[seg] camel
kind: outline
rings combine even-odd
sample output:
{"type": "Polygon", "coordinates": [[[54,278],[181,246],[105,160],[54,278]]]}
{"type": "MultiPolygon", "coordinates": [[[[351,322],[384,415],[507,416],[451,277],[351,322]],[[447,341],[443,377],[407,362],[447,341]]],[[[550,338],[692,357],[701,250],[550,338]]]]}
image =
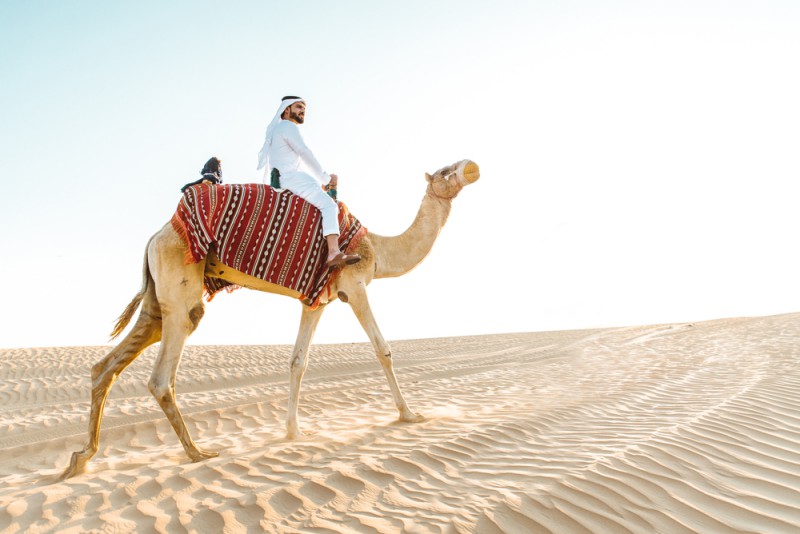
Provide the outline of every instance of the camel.
{"type": "MultiPolygon", "coordinates": [[[[72,455],[70,464],[60,478],[65,479],[82,472],[99,447],[99,434],[106,398],[117,377],[150,345],[161,342],[148,387],[170,422],[189,458],[195,462],[218,456],[218,452],[201,449],[192,440],[176,401],[175,384],[177,371],[187,338],[197,327],[204,313],[203,292],[203,276],[220,278],[242,287],[299,298],[299,293],[245,274],[223,265],[212,252],[205,260],[195,264],[185,264],[186,243],[169,222],[150,239],[145,252],[142,287],[121,315],[112,333],[112,339],[120,335],[140,306],[138,319],[129,333],[109,354],[91,368],[92,392],[87,446],[72,455]]],[[[393,370],[391,349],[381,334],[368,302],[366,287],[373,279],[396,277],[411,271],[426,257],[450,213],[452,201],[464,187],[478,180],[480,175],[478,165],[467,159],[439,170],[432,175],[426,174],[427,188],[419,210],[411,226],[402,235],[387,237],[368,232],[354,250],[363,258],[358,264],[344,266],[330,293],[331,298],[314,309],[301,301],[303,307],[299,329],[290,361],[290,379],[286,429],[287,439],[299,438],[298,407],[301,382],[308,363],[309,346],[325,306],[337,298],[349,304],[365,331],[387,378],[393,400],[399,412],[399,421],[418,422],[425,418],[410,409],[404,398],[393,370]]]]}

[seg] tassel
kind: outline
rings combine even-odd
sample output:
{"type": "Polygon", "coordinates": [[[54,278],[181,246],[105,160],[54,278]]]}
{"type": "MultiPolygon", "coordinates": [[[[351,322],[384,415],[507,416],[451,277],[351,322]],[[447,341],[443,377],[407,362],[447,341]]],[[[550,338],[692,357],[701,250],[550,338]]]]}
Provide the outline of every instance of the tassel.
{"type": "Polygon", "coordinates": [[[186,246],[187,248],[184,259],[184,264],[188,265],[191,264],[198,263],[198,260],[194,256],[191,250],[190,241],[186,227],[182,219],[180,218],[179,210],[172,216],[171,223],[173,228],[186,246]]]}

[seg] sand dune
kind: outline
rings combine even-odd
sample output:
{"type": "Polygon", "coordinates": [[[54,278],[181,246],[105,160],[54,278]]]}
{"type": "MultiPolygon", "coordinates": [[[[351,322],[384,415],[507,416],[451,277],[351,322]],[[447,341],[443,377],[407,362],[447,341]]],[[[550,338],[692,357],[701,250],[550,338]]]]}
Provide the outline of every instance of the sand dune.
{"type": "Polygon", "coordinates": [[[368,344],[313,346],[299,411],[305,438],[291,442],[283,438],[290,346],[188,347],[178,377],[178,399],[197,444],[222,452],[218,458],[191,464],[146,386],[156,351],[151,348],[120,377],[107,403],[100,448],[87,473],[63,482],[54,481],[86,439],[90,367],[108,351],[107,347],[0,350],[0,532],[182,532],[796,532],[800,531],[800,314],[600,330],[496,335],[393,342],[396,370],[410,406],[428,418],[420,424],[399,424],[382,372],[368,344]]]}

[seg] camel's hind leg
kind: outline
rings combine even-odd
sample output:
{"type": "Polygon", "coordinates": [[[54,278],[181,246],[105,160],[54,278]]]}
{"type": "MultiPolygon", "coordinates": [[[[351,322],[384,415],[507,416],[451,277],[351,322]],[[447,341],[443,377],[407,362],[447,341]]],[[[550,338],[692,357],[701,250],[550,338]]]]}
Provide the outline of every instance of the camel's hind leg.
{"type": "Polygon", "coordinates": [[[97,452],[99,445],[99,435],[105,402],[112,386],[124,369],[131,363],[149,346],[159,341],[161,334],[161,325],[160,310],[155,298],[155,294],[151,285],[144,297],[140,314],[137,321],[131,331],[118,346],[92,368],[92,395],[89,425],[89,439],[85,449],[73,453],[69,466],[62,475],[62,479],[68,478],[83,471],[87,463],[97,452]]]}
{"type": "MultiPolygon", "coordinates": [[[[204,263],[184,265],[183,260],[184,256],[183,247],[169,246],[170,242],[165,239],[165,243],[155,243],[156,250],[151,250],[151,272],[155,282],[158,299],[162,315],[162,333],[160,350],[148,386],[149,390],[158,402],[176,433],[187,454],[193,462],[219,455],[215,452],[205,451],[197,447],[191,437],[176,402],[175,385],[177,371],[187,338],[196,328],[204,313],[202,298],[204,263]]],[[[174,240],[180,239],[176,235],[172,235],[174,240]]]]}
{"type": "Polygon", "coordinates": [[[164,318],[162,341],[159,354],[148,385],[150,391],[161,407],[190,459],[195,462],[208,458],[218,456],[217,452],[206,451],[197,447],[192,439],[176,402],[175,387],[175,380],[182,353],[188,336],[202,317],[204,305],[200,302],[189,310],[174,311],[169,318],[164,318]]]}

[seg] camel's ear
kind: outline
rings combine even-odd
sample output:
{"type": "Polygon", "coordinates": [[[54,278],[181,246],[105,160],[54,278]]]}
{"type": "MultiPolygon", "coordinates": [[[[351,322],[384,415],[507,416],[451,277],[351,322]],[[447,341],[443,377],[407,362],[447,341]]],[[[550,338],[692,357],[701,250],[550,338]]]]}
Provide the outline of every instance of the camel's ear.
{"type": "Polygon", "coordinates": [[[426,180],[429,184],[430,183],[432,182],[432,176],[426,172],[425,174],[426,180]]]}

